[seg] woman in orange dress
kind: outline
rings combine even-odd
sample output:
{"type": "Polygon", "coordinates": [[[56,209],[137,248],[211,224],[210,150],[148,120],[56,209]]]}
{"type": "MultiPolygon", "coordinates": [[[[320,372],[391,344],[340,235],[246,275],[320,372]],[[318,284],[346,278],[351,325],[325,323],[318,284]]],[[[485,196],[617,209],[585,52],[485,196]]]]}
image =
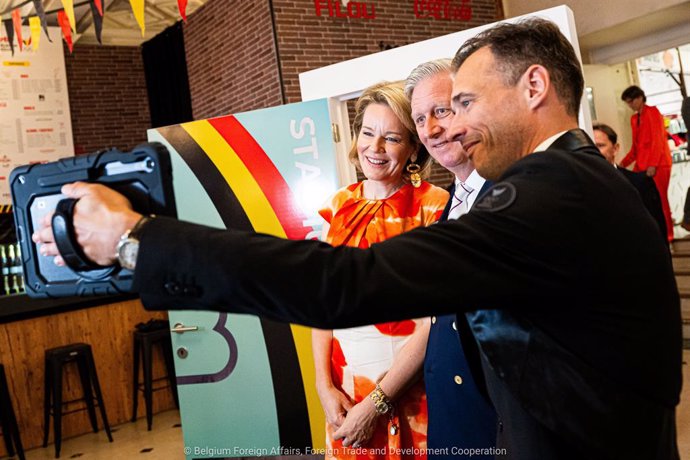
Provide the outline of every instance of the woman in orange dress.
{"type": "MultiPolygon", "coordinates": [[[[426,459],[426,429],[427,421],[426,398],[420,375],[422,360],[411,355],[413,349],[423,353],[423,347],[413,347],[409,341],[420,320],[403,321],[337,330],[313,330],[313,343],[317,390],[326,415],[327,425],[326,429],[327,459],[426,459]]],[[[414,228],[429,225],[439,218],[448,199],[446,191],[421,180],[421,175],[430,163],[430,155],[420,146],[410,114],[410,105],[400,83],[382,83],[367,88],[357,102],[353,126],[354,138],[349,158],[366,177],[364,181],[350,185],[336,192],[320,212],[326,221],[323,238],[331,244],[364,248],[414,228]]]]}

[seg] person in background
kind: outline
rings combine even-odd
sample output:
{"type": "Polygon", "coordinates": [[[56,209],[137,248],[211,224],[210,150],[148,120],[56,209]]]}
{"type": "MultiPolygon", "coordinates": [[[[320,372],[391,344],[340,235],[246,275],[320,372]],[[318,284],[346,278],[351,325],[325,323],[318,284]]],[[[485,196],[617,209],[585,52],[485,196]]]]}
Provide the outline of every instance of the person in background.
{"type": "MultiPolygon", "coordinates": [[[[496,454],[503,460],[616,460],[621,459],[678,460],[675,413],[682,384],[682,335],[679,296],[668,251],[657,237],[658,227],[638,203],[634,189],[602,162],[601,154],[577,122],[585,82],[575,50],[553,22],[534,17],[490,26],[461,45],[453,61],[452,120],[447,137],[461,142],[480,175],[497,182],[460,218],[413,230],[366,248],[334,247],[318,241],[294,241],[232,229],[222,230],[164,217],[142,216],[123,195],[102,185],[79,182],[62,186],[64,196],[77,199],[73,221],[77,242],[89,259],[103,266],[119,263],[133,270],[133,287],[148,310],[196,309],[260,315],[275,320],[323,328],[347,327],[437,314],[464,313],[479,347],[487,386],[498,417],[496,454]],[[601,235],[616,235],[615,244],[601,235]]],[[[43,255],[62,265],[48,215],[31,237],[43,255]]]]}
{"type": "MultiPolygon", "coordinates": [[[[425,318],[424,327],[418,329],[411,341],[420,349],[424,349],[424,380],[428,405],[427,445],[430,459],[456,459],[469,457],[460,453],[456,448],[489,448],[495,446],[496,434],[496,415],[487,393],[476,343],[463,315],[451,314],[425,318]]],[[[405,83],[405,92],[411,102],[412,116],[419,138],[434,159],[455,176],[449,200],[440,221],[455,219],[468,212],[476,201],[492,184],[478,174],[460,143],[447,138],[447,132],[453,117],[450,105],[453,72],[450,59],[440,59],[421,64],[412,70],[405,83]]],[[[494,459],[493,455],[474,454],[473,459],[494,459]]]]}
{"type": "MultiPolygon", "coordinates": [[[[416,448],[415,453],[404,458],[425,458],[427,410],[424,384],[418,377],[424,350],[405,350],[406,345],[420,324],[420,320],[405,320],[345,329],[328,330],[312,329],[317,390],[327,418],[327,458],[345,459],[357,454],[369,459],[398,459],[402,455],[389,447],[416,448]],[[342,447],[344,446],[367,447],[363,454],[342,447]]],[[[367,179],[338,190],[320,213],[326,221],[324,229],[325,241],[336,246],[343,245],[364,248],[419,226],[427,226],[438,220],[448,199],[447,191],[421,180],[421,176],[430,164],[429,153],[420,147],[410,115],[410,105],[400,83],[381,83],[366,89],[356,103],[353,126],[354,140],[348,157],[367,179]]]]}
{"type": "Polygon", "coordinates": [[[661,201],[659,194],[653,179],[643,172],[633,172],[621,167],[616,166],[615,159],[616,155],[620,149],[617,133],[608,125],[601,123],[594,123],[593,128],[594,140],[596,145],[604,157],[610,164],[614,165],[621,174],[635,187],[639,194],[645,207],[656,222],[660,230],[662,238],[667,242],[667,231],[665,217],[663,213],[661,201]]]}
{"type": "Polygon", "coordinates": [[[646,96],[643,90],[637,86],[630,86],[623,91],[621,98],[635,113],[631,116],[632,138],[632,145],[630,150],[620,163],[622,167],[627,167],[635,161],[634,172],[644,172],[654,180],[660,197],[666,225],[667,237],[669,242],[673,240],[673,231],[674,227],[668,199],[668,191],[672,162],[669,146],[667,140],[667,135],[662,115],[656,107],[646,105],[646,96]]]}

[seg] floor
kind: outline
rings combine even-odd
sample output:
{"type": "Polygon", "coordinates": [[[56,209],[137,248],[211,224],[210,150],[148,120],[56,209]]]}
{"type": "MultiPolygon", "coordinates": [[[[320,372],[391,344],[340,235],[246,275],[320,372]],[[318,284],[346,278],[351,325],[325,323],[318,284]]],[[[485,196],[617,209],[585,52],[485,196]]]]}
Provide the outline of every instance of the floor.
{"type": "MultiPolygon", "coordinates": [[[[109,460],[116,458],[129,459],[138,458],[169,460],[184,459],[182,435],[179,412],[174,410],[154,415],[153,431],[147,432],[145,419],[140,419],[135,423],[126,423],[113,429],[114,443],[109,443],[103,432],[84,435],[63,441],[61,459],[69,459],[78,458],[82,459],[109,460]]],[[[684,386],[680,405],[677,412],[678,442],[682,460],[690,460],[690,350],[685,349],[683,357],[684,361],[683,370],[684,386]]],[[[52,460],[54,456],[54,446],[50,445],[46,448],[38,448],[26,452],[26,460],[52,460]]]]}
{"type": "MultiPolygon", "coordinates": [[[[113,428],[112,433],[115,442],[110,443],[102,430],[97,433],[92,433],[64,440],[62,444],[60,459],[78,459],[110,460],[117,458],[127,460],[136,458],[169,460],[184,459],[182,434],[179,411],[173,410],[154,415],[152,430],[147,431],[145,418],[141,418],[134,423],[126,423],[113,428]]],[[[39,448],[27,451],[26,460],[54,460],[54,445],[50,444],[45,448],[39,448]]]]}

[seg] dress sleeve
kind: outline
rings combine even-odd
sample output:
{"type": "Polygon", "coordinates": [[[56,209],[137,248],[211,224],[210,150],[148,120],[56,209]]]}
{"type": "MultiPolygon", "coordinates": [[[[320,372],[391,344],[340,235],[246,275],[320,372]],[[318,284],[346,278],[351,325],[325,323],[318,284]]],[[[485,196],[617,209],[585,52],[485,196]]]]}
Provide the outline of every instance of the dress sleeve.
{"type": "Polygon", "coordinates": [[[620,164],[623,167],[627,167],[637,159],[638,146],[636,145],[637,131],[638,129],[634,120],[637,115],[638,114],[634,114],[631,118],[632,139],[632,143],[629,151],[621,161],[620,164]]]}
{"type": "Polygon", "coordinates": [[[318,212],[324,219],[328,224],[332,224],[332,219],[336,212],[340,207],[344,198],[344,193],[346,189],[340,189],[330,196],[323,206],[318,212]]]}

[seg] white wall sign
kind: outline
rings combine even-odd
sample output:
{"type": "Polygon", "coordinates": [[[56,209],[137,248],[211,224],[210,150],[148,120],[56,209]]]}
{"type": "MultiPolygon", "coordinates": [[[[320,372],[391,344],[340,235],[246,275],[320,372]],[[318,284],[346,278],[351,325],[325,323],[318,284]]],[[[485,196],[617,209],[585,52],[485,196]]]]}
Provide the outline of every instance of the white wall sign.
{"type": "MultiPolygon", "coordinates": [[[[13,56],[6,36],[0,36],[0,204],[7,204],[11,202],[8,183],[9,174],[14,167],[30,163],[51,161],[73,155],[74,151],[64,59],[60,28],[49,28],[52,44],[42,31],[39,49],[35,52],[30,45],[24,45],[20,52],[16,36],[13,56]]],[[[29,27],[23,27],[22,34],[26,42],[30,36],[29,27]]]]}

